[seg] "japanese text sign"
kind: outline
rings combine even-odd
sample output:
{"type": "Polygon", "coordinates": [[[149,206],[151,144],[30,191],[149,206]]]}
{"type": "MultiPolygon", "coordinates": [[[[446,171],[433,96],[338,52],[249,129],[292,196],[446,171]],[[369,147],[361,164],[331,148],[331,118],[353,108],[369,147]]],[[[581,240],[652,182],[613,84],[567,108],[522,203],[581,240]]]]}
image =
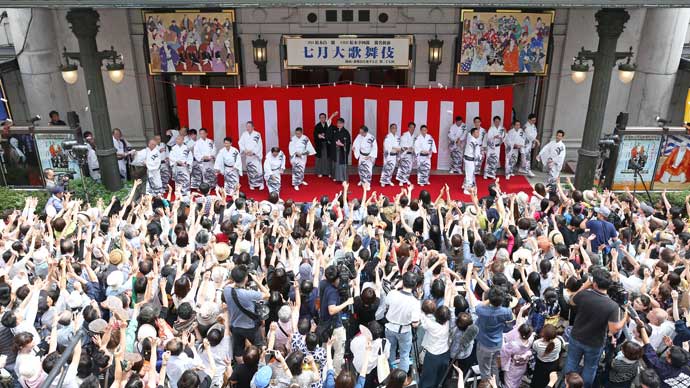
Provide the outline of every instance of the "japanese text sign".
{"type": "Polygon", "coordinates": [[[287,50],[287,67],[324,66],[348,66],[357,67],[374,66],[409,67],[410,63],[409,56],[409,48],[411,41],[409,37],[385,38],[308,38],[284,37],[287,50]]]}

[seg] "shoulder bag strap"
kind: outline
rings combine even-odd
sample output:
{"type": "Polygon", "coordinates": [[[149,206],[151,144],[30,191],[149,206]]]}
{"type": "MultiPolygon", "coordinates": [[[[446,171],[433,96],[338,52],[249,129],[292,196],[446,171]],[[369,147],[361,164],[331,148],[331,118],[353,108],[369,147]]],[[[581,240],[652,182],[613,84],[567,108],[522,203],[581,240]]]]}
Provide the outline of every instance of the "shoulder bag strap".
{"type": "Polygon", "coordinates": [[[235,288],[232,288],[231,291],[232,297],[235,303],[241,312],[247,316],[251,319],[255,321],[259,320],[257,315],[256,314],[251,312],[244,307],[240,302],[238,298],[237,293],[235,288]]]}

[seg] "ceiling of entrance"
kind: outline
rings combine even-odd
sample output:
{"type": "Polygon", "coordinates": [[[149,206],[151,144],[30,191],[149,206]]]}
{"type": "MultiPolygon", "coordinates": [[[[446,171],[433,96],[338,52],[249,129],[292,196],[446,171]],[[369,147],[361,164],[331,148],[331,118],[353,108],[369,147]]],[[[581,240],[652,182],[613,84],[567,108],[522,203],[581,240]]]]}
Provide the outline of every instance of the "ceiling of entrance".
{"type": "Polygon", "coordinates": [[[5,7],[23,8],[30,7],[50,7],[55,8],[76,7],[121,8],[189,8],[222,7],[226,8],[247,7],[281,7],[304,6],[355,6],[364,7],[387,6],[445,6],[511,7],[565,8],[574,7],[600,8],[605,7],[629,8],[644,7],[688,7],[688,0],[610,0],[606,1],[582,0],[457,0],[314,0],[242,0],[226,1],[204,0],[190,4],[189,0],[0,0],[0,6],[5,7]]]}

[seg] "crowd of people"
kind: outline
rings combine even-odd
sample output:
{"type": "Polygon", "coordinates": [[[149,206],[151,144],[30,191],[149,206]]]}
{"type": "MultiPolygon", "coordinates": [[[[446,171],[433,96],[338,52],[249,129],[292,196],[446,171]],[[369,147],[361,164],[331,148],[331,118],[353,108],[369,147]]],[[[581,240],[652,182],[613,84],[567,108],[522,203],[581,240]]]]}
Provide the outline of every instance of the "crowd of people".
{"type": "MultiPolygon", "coordinates": [[[[0,381],[4,386],[39,387],[304,387],[435,387],[451,385],[489,387],[690,387],[689,358],[683,344],[690,338],[687,317],[690,312],[687,223],[681,215],[688,210],[672,207],[664,195],[661,204],[642,203],[630,193],[580,191],[571,186],[535,184],[533,193],[506,193],[498,177],[485,198],[470,187],[471,201],[463,203],[453,198],[447,185],[436,195],[407,184],[394,198],[376,194],[364,186],[362,198],[350,198],[347,180],[339,192],[299,204],[273,191],[267,201],[254,201],[235,185],[233,192],[204,182],[186,198],[181,184],[166,193],[135,194],[143,184],[138,179],[126,200],[101,198],[94,204],[85,203],[56,187],[44,210],[33,197],[22,208],[2,213],[0,276],[0,381]]],[[[170,160],[184,147],[184,136],[176,136],[170,160]]]]}

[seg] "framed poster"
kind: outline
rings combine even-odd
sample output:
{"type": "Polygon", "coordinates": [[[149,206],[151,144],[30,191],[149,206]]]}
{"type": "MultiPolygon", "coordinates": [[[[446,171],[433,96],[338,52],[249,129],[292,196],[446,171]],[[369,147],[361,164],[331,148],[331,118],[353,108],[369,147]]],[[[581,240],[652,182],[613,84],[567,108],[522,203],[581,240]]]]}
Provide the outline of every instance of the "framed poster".
{"type": "Polygon", "coordinates": [[[53,134],[47,133],[36,133],[34,136],[41,166],[41,171],[50,168],[54,170],[56,175],[65,174],[71,174],[73,179],[79,179],[81,176],[81,171],[79,165],[74,159],[70,158],[62,146],[63,142],[69,140],[75,140],[75,136],[70,133],[57,133],[53,134]]]}
{"type": "Polygon", "coordinates": [[[690,186],[690,135],[680,133],[676,134],[669,133],[666,137],[659,161],[659,166],[654,178],[654,190],[687,190],[690,186]]]}
{"type": "Polygon", "coordinates": [[[554,17],[554,11],[536,12],[524,12],[512,10],[498,10],[494,12],[488,12],[469,10],[463,10],[461,14],[461,34],[457,70],[457,74],[480,73],[511,74],[515,73],[532,74],[543,76],[547,74],[548,66],[547,59],[552,26],[554,17]]]}
{"type": "Polygon", "coordinates": [[[38,154],[33,135],[29,133],[12,133],[7,136],[3,136],[0,142],[0,157],[1,161],[0,182],[5,185],[15,187],[40,187],[44,186],[42,171],[38,154]]]}
{"type": "Polygon", "coordinates": [[[230,75],[239,75],[235,46],[236,40],[235,10],[228,10],[204,12],[197,10],[177,10],[158,12],[144,12],[144,16],[146,32],[146,51],[148,62],[149,73],[153,75],[164,73],[202,74],[209,73],[222,73],[230,75]]]}
{"type": "Polygon", "coordinates": [[[382,37],[327,37],[307,38],[288,36],[284,36],[283,40],[286,48],[286,68],[319,67],[384,67],[409,68],[411,64],[410,53],[410,47],[413,43],[413,36],[382,37]]]}
{"type": "Polygon", "coordinates": [[[620,143],[612,187],[613,190],[623,190],[628,187],[632,190],[644,190],[640,176],[649,190],[653,180],[662,141],[662,134],[652,134],[648,135],[640,134],[624,134],[620,143]],[[635,168],[638,168],[640,173],[635,186],[635,168]]]}

